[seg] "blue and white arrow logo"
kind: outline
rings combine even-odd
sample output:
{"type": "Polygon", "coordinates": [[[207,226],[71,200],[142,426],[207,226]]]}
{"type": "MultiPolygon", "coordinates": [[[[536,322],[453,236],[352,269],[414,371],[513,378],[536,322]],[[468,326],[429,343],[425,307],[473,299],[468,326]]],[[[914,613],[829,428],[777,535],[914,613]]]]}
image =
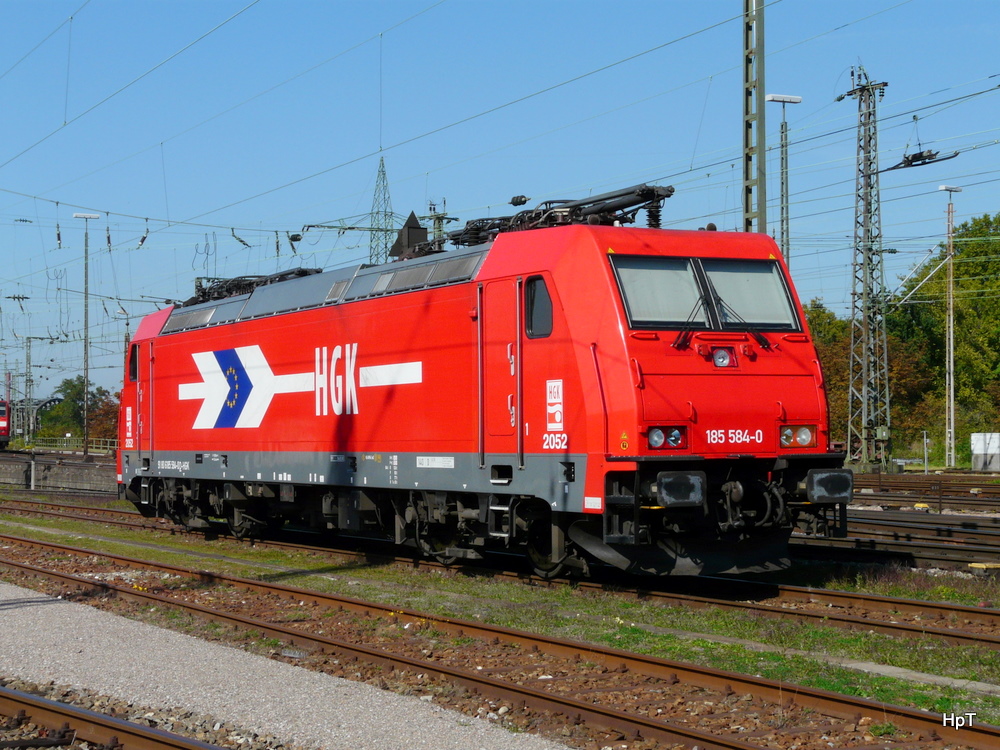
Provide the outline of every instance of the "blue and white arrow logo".
{"type": "Polygon", "coordinates": [[[202,378],[202,382],[179,384],[178,399],[183,400],[202,399],[203,403],[193,425],[194,430],[226,427],[247,428],[259,427],[275,394],[314,391],[315,375],[312,371],[285,375],[274,375],[259,345],[224,350],[194,353],[192,356],[202,378]]]}

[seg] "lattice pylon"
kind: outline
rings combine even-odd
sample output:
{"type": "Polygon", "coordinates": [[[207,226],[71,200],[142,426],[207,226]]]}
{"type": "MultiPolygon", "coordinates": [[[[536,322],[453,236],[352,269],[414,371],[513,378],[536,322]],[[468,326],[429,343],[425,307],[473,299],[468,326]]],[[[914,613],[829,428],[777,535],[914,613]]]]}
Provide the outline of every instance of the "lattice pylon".
{"type": "Polygon", "coordinates": [[[393,215],[384,161],[384,157],[380,157],[380,161],[370,217],[370,247],[369,262],[373,264],[382,264],[388,262],[389,252],[395,238],[396,230],[393,224],[393,215]]]}
{"type": "Polygon", "coordinates": [[[863,68],[857,70],[856,87],[847,94],[858,99],[859,105],[854,243],[848,423],[848,455],[850,462],[869,468],[876,465],[887,467],[891,457],[890,429],[891,425],[887,341],[885,322],[886,293],[881,228],[878,162],[876,101],[884,94],[885,83],[872,83],[863,68]]]}

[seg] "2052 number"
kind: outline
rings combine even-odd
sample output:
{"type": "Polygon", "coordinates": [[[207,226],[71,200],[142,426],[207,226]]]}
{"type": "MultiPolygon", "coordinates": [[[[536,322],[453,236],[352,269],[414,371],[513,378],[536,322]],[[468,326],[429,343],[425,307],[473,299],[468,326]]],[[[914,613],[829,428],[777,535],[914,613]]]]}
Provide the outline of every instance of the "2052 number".
{"type": "Polygon", "coordinates": [[[568,435],[564,433],[546,433],[543,437],[543,449],[548,450],[566,450],[568,447],[568,435]]]}

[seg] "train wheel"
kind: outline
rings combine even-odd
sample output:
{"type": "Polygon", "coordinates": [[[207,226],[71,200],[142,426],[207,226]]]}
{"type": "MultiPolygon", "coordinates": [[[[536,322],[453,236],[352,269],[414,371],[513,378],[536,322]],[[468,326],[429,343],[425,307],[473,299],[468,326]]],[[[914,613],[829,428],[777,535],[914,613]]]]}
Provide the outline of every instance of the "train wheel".
{"type": "Polygon", "coordinates": [[[456,542],[453,536],[438,529],[433,530],[425,528],[418,538],[421,551],[427,556],[434,558],[443,565],[451,565],[456,562],[457,557],[448,553],[448,549],[455,547],[456,542]]]}
{"type": "Polygon", "coordinates": [[[445,566],[451,566],[457,561],[458,557],[447,553],[446,549],[435,550],[424,546],[424,551],[427,556],[435,558],[440,563],[445,566]]]}
{"type": "Polygon", "coordinates": [[[227,526],[234,537],[241,540],[247,537],[258,536],[267,525],[244,513],[238,509],[234,508],[232,513],[227,519],[227,526]]]}
{"type": "Polygon", "coordinates": [[[208,522],[198,514],[195,509],[191,507],[179,493],[175,480],[169,479],[161,481],[155,492],[155,498],[156,515],[168,518],[176,524],[183,526],[188,530],[203,530],[208,528],[208,522]]]}
{"type": "Polygon", "coordinates": [[[412,493],[410,506],[407,510],[408,516],[416,521],[414,534],[420,549],[426,556],[434,558],[444,565],[452,565],[458,557],[448,553],[449,549],[457,548],[460,544],[456,514],[449,512],[449,502],[446,493],[430,492],[412,493]]]}
{"type": "Polygon", "coordinates": [[[525,550],[533,571],[536,575],[546,580],[562,576],[566,571],[565,554],[559,554],[558,558],[554,559],[552,541],[552,523],[550,514],[533,514],[527,518],[527,529],[525,537],[525,550]]]}

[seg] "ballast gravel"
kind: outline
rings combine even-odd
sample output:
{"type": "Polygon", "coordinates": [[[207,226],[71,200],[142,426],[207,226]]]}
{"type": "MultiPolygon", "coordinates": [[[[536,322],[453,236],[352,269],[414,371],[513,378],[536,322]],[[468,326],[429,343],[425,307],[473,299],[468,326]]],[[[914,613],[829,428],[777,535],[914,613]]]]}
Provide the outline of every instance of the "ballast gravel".
{"type": "Polygon", "coordinates": [[[557,750],[566,747],[533,735],[509,733],[501,727],[442,708],[418,698],[400,696],[365,684],[325,675],[129,619],[0,582],[0,678],[69,687],[78,691],[107,696],[135,706],[155,707],[168,713],[206,715],[217,725],[222,724],[271,739],[270,746],[342,750],[557,750]]]}

